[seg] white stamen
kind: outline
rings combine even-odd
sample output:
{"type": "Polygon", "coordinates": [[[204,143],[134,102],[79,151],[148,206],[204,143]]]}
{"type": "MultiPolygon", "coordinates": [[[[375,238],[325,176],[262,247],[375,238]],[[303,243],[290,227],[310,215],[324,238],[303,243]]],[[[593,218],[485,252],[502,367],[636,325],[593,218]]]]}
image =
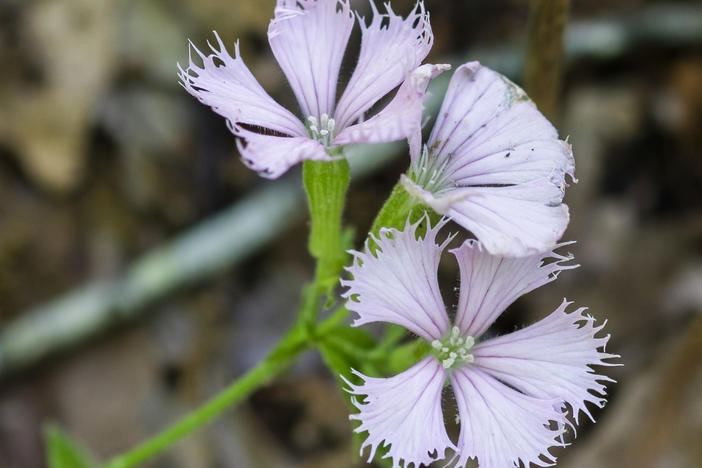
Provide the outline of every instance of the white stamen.
{"type": "Polygon", "coordinates": [[[334,137],[335,121],[324,112],[319,118],[312,116],[308,116],[307,120],[308,124],[307,127],[310,138],[318,141],[326,147],[332,146],[332,142],[334,137]]]}
{"type": "Polygon", "coordinates": [[[434,354],[445,369],[450,369],[458,365],[464,365],[474,362],[474,357],[470,352],[476,340],[471,336],[461,336],[461,331],[457,326],[453,326],[449,334],[441,340],[432,340],[431,345],[434,350],[434,354]]]}
{"type": "Polygon", "coordinates": [[[418,159],[412,166],[410,170],[409,178],[418,185],[428,191],[434,193],[450,183],[445,172],[446,167],[451,159],[451,155],[442,158],[432,157],[428,147],[424,145],[418,159]]]}

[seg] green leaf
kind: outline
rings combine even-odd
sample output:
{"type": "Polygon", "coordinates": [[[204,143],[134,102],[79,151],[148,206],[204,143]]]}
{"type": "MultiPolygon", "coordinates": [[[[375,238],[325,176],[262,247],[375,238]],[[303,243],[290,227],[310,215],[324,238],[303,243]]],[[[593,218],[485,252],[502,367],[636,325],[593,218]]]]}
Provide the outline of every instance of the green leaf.
{"type": "Polygon", "coordinates": [[[326,335],[323,340],[328,347],[332,347],[335,351],[343,356],[347,367],[352,367],[367,375],[374,376],[381,376],[377,362],[383,363],[387,357],[382,353],[378,353],[378,348],[375,339],[367,332],[363,329],[345,326],[336,328],[326,335]]]}
{"type": "MultiPolygon", "coordinates": [[[[319,344],[319,350],[325,363],[335,376],[341,393],[346,403],[350,413],[356,413],[357,411],[351,400],[351,395],[345,390],[346,385],[341,376],[352,379],[350,360],[348,356],[331,344],[323,342],[319,344]]],[[[360,434],[352,431],[352,446],[353,462],[357,464],[360,460],[359,453],[361,445],[366,436],[366,433],[360,434]]],[[[355,427],[356,423],[350,422],[351,428],[355,427]]]]}
{"type": "Polygon", "coordinates": [[[430,344],[425,340],[420,338],[414,341],[400,345],[390,351],[387,355],[388,374],[395,375],[404,371],[425,357],[430,352],[431,348],[430,344]]]}
{"type": "Polygon", "coordinates": [[[379,348],[381,348],[384,350],[388,350],[393,347],[396,343],[400,342],[408,333],[407,329],[402,326],[394,324],[388,323],[385,328],[383,336],[379,344],[379,348]]]}
{"type": "MultiPolygon", "coordinates": [[[[400,346],[392,350],[379,348],[375,339],[363,329],[346,326],[340,326],[326,332],[319,344],[319,349],[325,363],[332,371],[337,379],[342,394],[347,403],[350,413],[354,413],[358,411],[352,403],[350,394],[343,389],[347,386],[340,377],[343,376],[353,382],[359,379],[350,372],[353,367],[367,375],[373,376],[390,375],[397,373],[395,369],[404,366],[408,367],[419,360],[417,356],[424,354],[429,348],[425,341],[420,339],[400,346]],[[386,374],[381,373],[376,362],[394,370],[386,374]]],[[[367,436],[367,432],[359,433],[354,432],[352,442],[353,460],[357,464],[360,460],[359,450],[367,436]]],[[[380,446],[377,451],[374,460],[375,464],[384,468],[392,468],[392,460],[382,457],[389,451],[389,447],[380,446]]],[[[397,335],[387,343],[389,348],[407,332],[399,326],[398,330],[391,334],[397,335]]]]}
{"type": "Polygon", "coordinates": [[[90,455],[81,447],[77,444],[64,432],[58,427],[54,425],[47,425],[44,430],[44,438],[47,457],[47,466],[50,468],[93,468],[97,466],[90,455]]]}
{"type": "Polygon", "coordinates": [[[319,350],[323,360],[326,365],[332,372],[334,376],[343,387],[343,382],[341,379],[341,375],[348,378],[351,374],[351,369],[352,365],[348,356],[340,350],[331,344],[326,342],[319,343],[319,350]]]}
{"type": "Polygon", "coordinates": [[[347,326],[340,326],[329,332],[325,337],[325,339],[345,343],[361,350],[368,350],[372,349],[376,346],[376,342],[372,335],[362,328],[347,326]]]}

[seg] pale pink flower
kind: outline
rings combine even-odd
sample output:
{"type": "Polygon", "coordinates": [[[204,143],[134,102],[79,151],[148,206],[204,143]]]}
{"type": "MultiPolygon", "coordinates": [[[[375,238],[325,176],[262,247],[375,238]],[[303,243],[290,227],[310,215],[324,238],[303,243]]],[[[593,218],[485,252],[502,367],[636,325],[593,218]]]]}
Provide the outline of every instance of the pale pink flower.
{"type": "Polygon", "coordinates": [[[410,15],[404,19],[393,12],[387,3],[385,13],[380,14],[371,0],[373,18],[369,25],[358,16],[361,33],[361,46],[355,69],[341,97],[337,100],[337,85],[341,63],[356,18],[349,5],[349,0],[277,0],[275,11],[268,30],[268,39],[274,55],[288,80],[300,107],[302,120],[274,101],[259,84],[240,56],[237,42],[233,58],[227,51],[220,37],[215,33],[217,47],[210,45],[211,53],[207,56],[192,45],[202,64],[196,63],[191,55],[187,69],[179,68],[179,77],[184,88],[201,102],[226,118],[229,129],[238,137],[237,144],[244,162],[265,177],[277,178],[293,165],[303,160],[331,160],[336,154],[335,147],[352,143],[376,143],[403,139],[419,129],[423,99],[429,80],[448,66],[442,65],[420,65],[430,50],[433,40],[428,14],[420,0],[410,15]],[[363,122],[365,112],[403,82],[394,99],[375,116],[363,122]]]}
{"type": "Polygon", "coordinates": [[[604,325],[595,326],[593,317],[584,314],[584,307],[567,313],[565,301],[551,314],[528,327],[502,336],[480,340],[488,328],[507,307],[520,296],[553,280],[561,270],[577,267],[566,263],[572,259],[553,252],[518,258],[492,256],[478,242],[471,240],[450,251],[458,261],[460,272],[460,292],[455,320],[451,323],[439,290],[437,270],[441,254],[450,239],[439,245],[435,242],[437,233],[444,224],[443,220],[421,239],[416,238],[417,224],[407,226],[403,232],[384,228],[377,239],[378,252],[352,252],[355,261],[348,269],[354,279],[344,281],[347,308],[359,315],[353,325],[381,321],[401,325],[429,342],[433,351],[417,364],[392,378],[374,378],[352,371],[363,383],[357,386],[347,381],[351,395],[363,396],[353,402],[360,412],[349,417],[361,423],[354,431],[369,433],[360,451],[370,446],[369,462],[380,445],[389,446],[386,456],[392,459],[393,467],[417,467],[445,457],[447,449],[453,449],[455,466],[464,468],[469,459],[477,459],[480,468],[554,464],[556,460],[548,448],[563,444],[563,434],[567,425],[577,424],[580,411],[591,417],[585,401],[601,408],[605,403],[605,383],[612,380],[593,371],[592,365],[614,365],[604,360],[619,357],[603,351],[610,336],[596,337],[604,325]],[[449,380],[457,403],[460,433],[456,444],[450,440],[445,430],[441,404],[442,387],[449,380]]]}
{"type": "Polygon", "coordinates": [[[522,89],[501,75],[473,61],[459,67],[453,76],[433,129],[425,145],[421,146],[421,133],[417,130],[410,138],[411,166],[407,176],[401,178],[408,191],[437,212],[447,216],[474,234],[489,253],[507,256],[525,256],[547,251],[553,248],[562,235],[569,221],[568,207],[562,202],[566,186],[565,175],[574,176],[574,162],[570,144],[559,139],[556,130],[529,99],[522,89]]]}

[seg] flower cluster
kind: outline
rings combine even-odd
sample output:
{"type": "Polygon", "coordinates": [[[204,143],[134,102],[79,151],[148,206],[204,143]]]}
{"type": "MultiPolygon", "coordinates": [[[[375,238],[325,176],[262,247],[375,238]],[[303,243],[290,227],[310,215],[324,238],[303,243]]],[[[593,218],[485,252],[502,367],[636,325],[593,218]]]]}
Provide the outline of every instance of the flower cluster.
{"type": "Polygon", "coordinates": [[[563,200],[568,175],[574,182],[574,160],[570,146],[515,83],[474,61],[460,66],[455,70],[427,143],[422,143],[423,102],[431,79],[451,67],[441,64],[422,64],[434,42],[429,17],[421,0],[405,19],[386,5],[382,14],[371,0],[372,18],[369,22],[351,10],[349,0],[278,0],[268,31],[269,44],[299,104],[297,115],[274,101],[262,88],[242,60],[236,43],[233,57],[215,32],[216,43],[207,55],[192,45],[188,68],[179,67],[180,82],[188,92],[225,118],[245,164],[267,178],[277,178],[301,160],[330,161],[343,157],[344,145],[408,140],[411,163],[400,184],[416,203],[443,216],[433,227],[427,217],[402,229],[382,229],[363,252],[352,251],[351,278],[343,281],[348,309],[356,314],[354,327],[376,321],[400,325],[427,342],[427,355],[404,372],[389,378],[369,377],[355,370],[346,382],[358,412],[350,417],[359,423],[354,431],[368,434],[360,451],[369,448],[369,462],[381,446],[395,467],[417,466],[453,455],[449,462],[461,468],[474,458],[481,468],[555,464],[550,447],[564,444],[565,429],[578,423],[580,412],[591,417],[586,402],[602,408],[608,377],[594,372],[592,365],[607,366],[618,356],[604,352],[609,336],[597,336],[602,328],[582,307],[567,313],[567,300],[539,322],[503,336],[491,337],[486,331],[518,297],[556,279],[560,271],[575,268],[570,257],[555,252],[569,221],[569,211],[563,200]],[[449,251],[459,264],[460,290],[455,317],[449,316],[438,286],[437,269],[441,255],[453,236],[437,244],[437,234],[450,218],[476,237],[449,251]],[[356,23],[360,27],[361,42],[355,68],[338,100],[337,84],[347,44],[356,23]],[[455,443],[446,433],[441,395],[447,382],[455,395],[460,432],[455,443]],[[393,97],[375,114],[366,116],[384,97],[393,97]],[[419,224],[426,223],[425,235],[418,236],[419,224]]]}

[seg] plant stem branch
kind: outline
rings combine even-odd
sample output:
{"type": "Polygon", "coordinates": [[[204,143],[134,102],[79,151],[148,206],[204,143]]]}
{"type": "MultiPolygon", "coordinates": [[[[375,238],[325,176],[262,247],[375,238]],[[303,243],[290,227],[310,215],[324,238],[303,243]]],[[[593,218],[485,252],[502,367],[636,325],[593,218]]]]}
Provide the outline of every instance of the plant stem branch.
{"type": "Polygon", "coordinates": [[[114,458],[105,464],[102,468],[130,468],[143,462],[164,450],[195,430],[203,426],[222,413],[247,397],[256,389],[270,381],[288,367],[300,353],[308,349],[309,345],[299,327],[295,326],[287,333],[272,352],[261,362],[199,408],[188,414],[176,423],[160,433],[125,453],[114,458]]]}
{"type": "MultiPolygon", "coordinates": [[[[286,334],[265,359],[199,408],[193,411],[168,428],[125,453],[117,456],[105,463],[101,468],[130,468],[146,461],[179,441],[189,434],[207,424],[219,415],[242,401],[258,388],[269,382],[289,367],[300,354],[311,348],[313,342],[301,323],[296,323],[286,334]]],[[[341,307],[316,327],[312,338],[314,341],[339,325],[348,315],[348,309],[341,307]]]]}

